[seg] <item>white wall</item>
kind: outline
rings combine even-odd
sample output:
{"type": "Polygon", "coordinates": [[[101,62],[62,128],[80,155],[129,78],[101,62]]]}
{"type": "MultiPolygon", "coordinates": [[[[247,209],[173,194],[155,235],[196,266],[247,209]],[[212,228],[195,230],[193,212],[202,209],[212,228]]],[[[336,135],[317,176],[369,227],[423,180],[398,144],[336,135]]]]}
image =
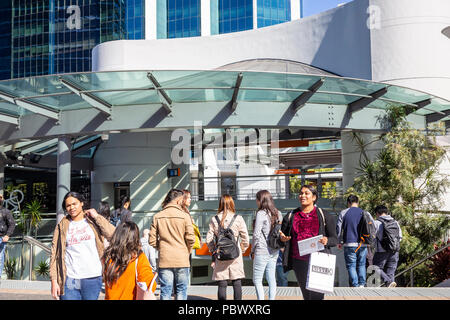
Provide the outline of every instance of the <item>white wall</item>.
{"type": "Polygon", "coordinates": [[[372,79],[375,81],[386,82],[419,90],[450,100],[450,39],[443,35],[441,31],[450,24],[450,0],[397,0],[393,1],[381,0],[370,0],[373,16],[371,36],[372,79]]]}
{"type": "Polygon", "coordinates": [[[162,201],[167,193],[171,189],[171,184],[167,177],[167,170],[171,164],[171,151],[170,132],[164,131],[162,132],[132,133],[110,134],[109,140],[101,144],[94,159],[94,174],[92,182],[92,203],[94,204],[101,200],[109,201],[111,206],[114,203],[112,185],[115,182],[130,182],[130,192],[132,204],[132,211],[144,211],[159,210],[162,201]],[[109,200],[105,199],[109,196],[109,200]],[[108,185],[110,189],[107,190],[108,185]]]}
{"type": "Polygon", "coordinates": [[[93,71],[128,70],[147,70],[157,69],[178,70],[213,69],[231,63],[247,59],[264,58],[283,59],[296,61],[312,65],[341,75],[350,77],[370,79],[371,75],[370,64],[370,42],[369,31],[366,25],[366,9],[368,5],[368,0],[359,0],[328,11],[318,15],[259,29],[220,35],[175,39],[143,40],[122,40],[103,43],[95,47],[93,51],[93,71]]]}

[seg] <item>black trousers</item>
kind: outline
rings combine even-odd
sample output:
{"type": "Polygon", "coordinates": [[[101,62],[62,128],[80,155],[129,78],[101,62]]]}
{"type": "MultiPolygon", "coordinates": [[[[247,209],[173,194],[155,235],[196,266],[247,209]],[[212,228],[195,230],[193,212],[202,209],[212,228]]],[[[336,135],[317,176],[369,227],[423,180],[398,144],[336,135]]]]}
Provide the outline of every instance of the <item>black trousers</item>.
{"type": "MultiPolygon", "coordinates": [[[[237,280],[232,280],[231,279],[233,288],[234,300],[242,300],[242,290],[241,279],[235,279],[237,280]]],[[[218,300],[227,300],[226,289],[227,291],[228,280],[221,280],[217,282],[218,284],[218,300]]]]}
{"type": "Polygon", "coordinates": [[[302,292],[303,298],[305,300],[323,300],[324,298],[324,294],[306,289],[307,276],[308,274],[309,260],[302,260],[292,259],[293,263],[293,269],[295,273],[297,280],[297,281],[302,292]]]}

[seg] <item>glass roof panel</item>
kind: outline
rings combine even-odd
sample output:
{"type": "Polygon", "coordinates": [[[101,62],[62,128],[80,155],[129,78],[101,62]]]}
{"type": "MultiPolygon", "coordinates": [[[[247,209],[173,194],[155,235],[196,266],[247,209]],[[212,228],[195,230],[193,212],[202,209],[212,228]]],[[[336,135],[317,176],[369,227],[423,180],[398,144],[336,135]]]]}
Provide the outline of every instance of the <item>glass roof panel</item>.
{"type": "Polygon", "coordinates": [[[329,77],[331,78],[326,78],[323,84],[318,91],[336,92],[343,93],[348,93],[365,95],[369,95],[387,86],[385,85],[387,84],[369,82],[369,81],[358,80],[341,78],[337,78],[329,77]]]}
{"type": "Polygon", "coordinates": [[[236,80],[239,73],[237,72],[204,71],[153,71],[152,74],[163,88],[210,88],[233,87],[235,86],[236,80]]]}
{"type": "Polygon", "coordinates": [[[241,87],[256,88],[278,88],[301,89],[306,90],[314,84],[314,83],[321,78],[317,76],[311,76],[291,74],[277,73],[255,72],[243,72],[243,77],[241,87]]]}
{"type": "Polygon", "coordinates": [[[8,103],[10,102],[2,101],[0,99],[0,112],[9,115],[14,116],[18,116],[22,115],[26,113],[24,109],[14,104],[8,103]]]}
{"type": "Polygon", "coordinates": [[[430,98],[430,95],[417,91],[406,88],[394,86],[389,86],[388,88],[388,92],[381,97],[382,100],[387,99],[391,100],[404,102],[409,103],[413,103],[425,100],[426,99],[430,98]]]}
{"type": "Polygon", "coordinates": [[[43,95],[52,94],[57,94],[70,92],[70,90],[62,84],[59,80],[58,76],[50,75],[52,76],[44,76],[25,78],[2,81],[0,81],[0,91],[3,91],[17,97],[26,97],[43,95]]]}
{"type": "Polygon", "coordinates": [[[303,92],[296,91],[274,90],[244,89],[240,89],[238,95],[238,101],[262,101],[285,102],[291,102],[303,92]]]}
{"type": "Polygon", "coordinates": [[[108,72],[86,73],[70,74],[62,75],[63,78],[68,80],[85,90],[107,90],[116,89],[114,90],[137,88],[151,88],[153,87],[150,81],[147,77],[147,72],[143,71],[122,71],[118,72],[108,72]]]}
{"type": "Polygon", "coordinates": [[[351,95],[343,95],[331,93],[327,93],[317,92],[308,100],[308,103],[330,104],[342,105],[346,105],[357,100],[361,98],[362,97],[351,95]]]}
{"type": "Polygon", "coordinates": [[[159,97],[155,89],[149,90],[134,90],[126,91],[104,92],[96,92],[91,94],[113,105],[136,105],[154,103],[159,103],[160,101],[159,97]]]}
{"type": "Polygon", "coordinates": [[[92,106],[77,95],[73,93],[74,94],[66,94],[58,96],[47,96],[29,99],[27,100],[35,102],[54,109],[63,111],[67,110],[71,110],[84,109],[91,108],[92,106]]]}
{"type": "Polygon", "coordinates": [[[164,90],[174,102],[191,102],[206,101],[204,102],[211,101],[227,101],[231,100],[233,93],[233,89],[185,89],[181,90],[164,90]]]}

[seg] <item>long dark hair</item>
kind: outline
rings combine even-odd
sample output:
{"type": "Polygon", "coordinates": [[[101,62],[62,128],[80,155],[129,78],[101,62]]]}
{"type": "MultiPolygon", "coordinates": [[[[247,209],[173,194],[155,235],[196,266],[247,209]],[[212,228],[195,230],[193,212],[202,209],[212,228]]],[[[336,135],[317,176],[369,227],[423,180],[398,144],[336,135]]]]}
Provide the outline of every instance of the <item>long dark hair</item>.
{"type": "Polygon", "coordinates": [[[110,218],[110,208],[109,203],[105,201],[101,201],[100,204],[98,213],[104,217],[109,220],[110,218]]]}
{"type": "Polygon", "coordinates": [[[225,194],[221,196],[219,203],[218,213],[222,212],[222,218],[220,224],[223,228],[224,224],[225,218],[228,212],[232,212],[235,213],[235,205],[232,197],[228,194],[225,194]]]}
{"type": "Polygon", "coordinates": [[[120,200],[121,205],[119,210],[120,214],[124,209],[124,207],[127,202],[130,202],[130,207],[127,209],[130,210],[131,208],[131,201],[129,196],[123,195],[120,200]]]}
{"type": "Polygon", "coordinates": [[[102,259],[103,263],[103,272],[105,284],[112,286],[123,273],[126,269],[131,260],[132,260],[140,255],[142,251],[140,241],[140,235],[138,225],[131,221],[126,221],[117,226],[109,244],[105,251],[102,259]]]}
{"type": "Polygon", "coordinates": [[[83,195],[80,193],[73,191],[69,191],[64,197],[62,203],[62,208],[65,213],[66,211],[66,207],[65,203],[68,198],[71,197],[78,199],[82,204],[83,202],[83,211],[86,207],[86,201],[83,195]]]}
{"type": "Polygon", "coordinates": [[[181,196],[183,196],[183,191],[178,189],[171,189],[168,193],[163,201],[162,206],[163,209],[173,200],[181,196]]]}
{"type": "Polygon", "coordinates": [[[190,214],[189,209],[186,204],[186,202],[188,198],[191,194],[189,190],[185,189],[182,190],[183,194],[183,202],[181,208],[182,206],[182,208],[185,212],[190,214]]]}
{"type": "Polygon", "coordinates": [[[273,225],[277,222],[278,218],[278,210],[275,206],[272,195],[271,194],[268,190],[259,190],[256,195],[256,199],[258,200],[259,204],[258,210],[263,210],[267,212],[270,216],[271,220],[271,225],[273,225]]]}

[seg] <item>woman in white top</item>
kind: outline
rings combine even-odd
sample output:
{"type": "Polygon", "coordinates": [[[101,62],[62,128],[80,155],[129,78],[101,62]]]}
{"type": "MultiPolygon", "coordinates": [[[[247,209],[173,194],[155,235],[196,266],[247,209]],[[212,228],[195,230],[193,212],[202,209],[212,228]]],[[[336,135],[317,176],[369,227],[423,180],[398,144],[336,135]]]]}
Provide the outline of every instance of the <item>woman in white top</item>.
{"type": "Polygon", "coordinates": [[[103,238],[110,240],[116,228],[108,222],[103,216],[99,215],[95,209],[84,210],[83,208],[85,201],[82,195],[76,192],[68,192],[64,198],[62,206],[64,210],[68,213],[55,228],[53,237],[50,267],[51,291],[53,298],[64,300],[97,300],[102,286],[102,264],[100,259],[103,255],[104,247],[103,238]]]}
{"type": "Polygon", "coordinates": [[[276,282],[276,264],[279,253],[279,249],[274,249],[268,246],[267,240],[271,230],[277,223],[281,223],[282,219],[282,215],[276,208],[272,197],[269,191],[265,190],[260,190],[256,195],[256,200],[258,208],[253,229],[251,258],[253,259],[253,283],[254,283],[258,300],[264,300],[264,292],[262,283],[264,274],[269,285],[269,300],[274,300],[275,298],[277,285],[276,282]]]}

